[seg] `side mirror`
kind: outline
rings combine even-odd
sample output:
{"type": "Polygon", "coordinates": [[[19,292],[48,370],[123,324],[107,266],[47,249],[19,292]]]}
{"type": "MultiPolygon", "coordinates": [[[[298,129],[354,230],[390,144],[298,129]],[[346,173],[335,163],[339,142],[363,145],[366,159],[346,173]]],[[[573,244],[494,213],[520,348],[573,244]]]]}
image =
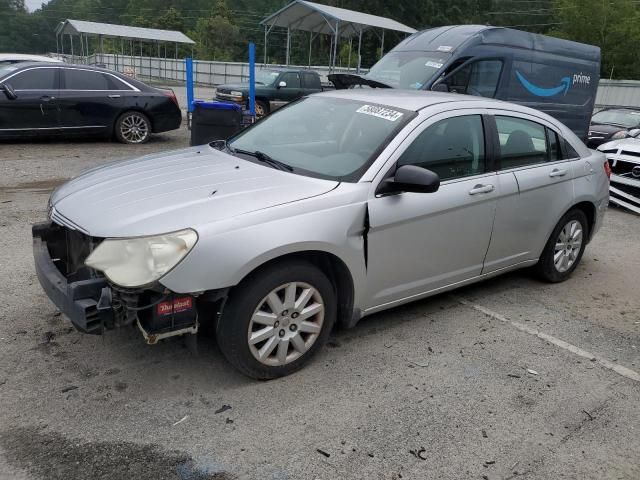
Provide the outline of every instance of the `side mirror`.
{"type": "Polygon", "coordinates": [[[431,89],[432,91],[443,92],[448,92],[450,91],[448,85],[444,83],[439,83],[434,85],[433,85],[431,89]]]}
{"type": "Polygon", "coordinates": [[[287,87],[287,83],[284,81],[280,81],[278,84],[278,88],[283,88],[287,87]]]}
{"type": "Polygon", "coordinates": [[[404,165],[397,168],[394,177],[385,179],[378,187],[376,194],[386,195],[405,192],[416,193],[432,193],[438,191],[440,184],[440,180],[438,174],[430,170],[413,165],[404,165]]]}
{"type": "Polygon", "coordinates": [[[7,83],[3,84],[0,84],[0,90],[4,91],[5,94],[8,99],[13,100],[17,99],[17,95],[15,91],[11,85],[7,83]]]}

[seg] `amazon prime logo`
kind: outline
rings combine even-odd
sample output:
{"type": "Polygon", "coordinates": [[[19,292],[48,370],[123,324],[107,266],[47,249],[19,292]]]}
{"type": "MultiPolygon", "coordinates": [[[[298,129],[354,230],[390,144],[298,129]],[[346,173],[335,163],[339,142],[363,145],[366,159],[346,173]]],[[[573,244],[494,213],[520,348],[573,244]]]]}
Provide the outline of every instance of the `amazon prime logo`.
{"type": "Polygon", "coordinates": [[[541,87],[528,80],[523,74],[516,70],[516,77],[525,89],[532,94],[539,97],[552,97],[561,94],[566,95],[569,90],[572,86],[586,86],[590,85],[591,78],[589,75],[585,75],[581,72],[572,76],[565,76],[560,79],[559,85],[552,87],[541,87]]]}

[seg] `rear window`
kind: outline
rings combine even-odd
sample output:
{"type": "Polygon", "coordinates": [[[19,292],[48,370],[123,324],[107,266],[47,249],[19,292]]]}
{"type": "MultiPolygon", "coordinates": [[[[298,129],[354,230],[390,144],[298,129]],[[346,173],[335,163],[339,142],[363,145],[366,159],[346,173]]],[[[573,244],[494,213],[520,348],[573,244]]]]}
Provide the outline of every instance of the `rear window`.
{"type": "Polygon", "coordinates": [[[110,90],[110,83],[107,78],[107,76],[99,72],[73,69],[64,69],[65,83],[65,89],[70,90],[110,90]]]}
{"type": "Polygon", "coordinates": [[[321,83],[318,75],[317,75],[310,73],[303,73],[303,77],[305,85],[306,88],[317,89],[321,89],[321,83]]]}

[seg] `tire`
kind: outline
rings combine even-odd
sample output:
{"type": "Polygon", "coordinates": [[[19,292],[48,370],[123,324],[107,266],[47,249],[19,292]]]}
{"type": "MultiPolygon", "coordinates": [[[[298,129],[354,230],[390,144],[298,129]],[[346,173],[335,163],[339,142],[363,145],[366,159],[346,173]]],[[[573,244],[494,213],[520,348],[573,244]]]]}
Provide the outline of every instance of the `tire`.
{"type": "Polygon", "coordinates": [[[272,379],[288,375],[302,368],[325,343],[335,322],[337,306],[335,289],[325,274],[315,266],[305,261],[292,261],[273,265],[252,275],[232,290],[217,329],[217,342],[222,352],[232,366],[249,377],[262,380],[272,379]]]}
{"type": "Polygon", "coordinates": [[[561,282],[569,278],[579,263],[584,252],[589,234],[589,229],[586,216],[581,210],[573,209],[563,216],[556,226],[545,247],[537,265],[534,267],[539,277],[545,281],[552,283],[561,282]],[[569,234],[569,241],[564,241],[569,234]],[[555,256],[559,256],[557,262],[555,256]],[[578,246],[578,236],[580,241],[578,246]]]}
{"type": "Polygon", "coordinates": [[[268,115],[269,113],[269,109],[268,104],[263,101],[259,100],[258,99],[255,103],[256,118],[261,118],[268,115]]]}
{"type": "Polygon", "coordinates": [[[152,128],[150,120],[144,113],[137,111],[127,111],[119,116],[115,124],[115,136],[118,141],[125,144],[142,144],[148,141],[152,132],[152,128]]]}

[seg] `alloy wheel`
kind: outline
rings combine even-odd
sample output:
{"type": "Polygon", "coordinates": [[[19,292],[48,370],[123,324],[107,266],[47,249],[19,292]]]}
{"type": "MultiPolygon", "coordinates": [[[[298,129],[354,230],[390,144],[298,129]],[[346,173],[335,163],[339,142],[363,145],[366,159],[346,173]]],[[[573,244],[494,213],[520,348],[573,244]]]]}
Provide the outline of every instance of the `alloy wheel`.
{"type": "Polygon", "coordinates": [[[292,282],[277,287],[261,300],[253,314],[248,329],[248,342],[251,353],[260,363],[270,366],[282,366],[297,360],[311,348],[318,338],[323,326],[325,311],[324,301],[318,290],[308,284],[301,282],[292,282]]]}
{"type": "Polygon", "coordinates": [[[563,228],[560,232],[555,244],[554,255],[554,264],[557,271],[563,273],[567,271],[572,267],[580,253],[583,241],[583,231],[582,226],[578,220],[570,220],[563,228]]]}
{"type": "Polygon", "coordinates": [[[146,119],[139,114],[135,113],[131,113],[122,119],[120,127],[120,131],[123,138],[129,143],[141,143],[145,141],[149,134],[149,127],[146,119]]]}

